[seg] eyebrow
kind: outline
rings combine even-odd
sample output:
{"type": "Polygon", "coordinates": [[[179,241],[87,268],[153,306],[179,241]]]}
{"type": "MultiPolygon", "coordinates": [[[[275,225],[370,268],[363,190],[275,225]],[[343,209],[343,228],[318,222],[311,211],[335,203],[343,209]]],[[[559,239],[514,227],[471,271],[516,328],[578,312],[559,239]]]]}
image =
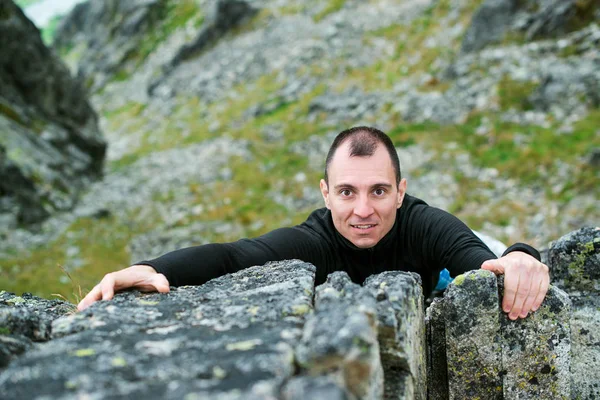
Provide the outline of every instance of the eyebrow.
{"type": "MultiPolygon", "coordinates": [[[[342,183],[334,186],[334,190],[339,190],[343,188],[345,188],[354,190],[358,189],[354,186],[355,185],[342,183]]],[[[388,189],[392,189],[392,185],[388,183],[376,183],[372,185],[371,185],[370,189],[378,188],[382,187],[388,189]]]]}

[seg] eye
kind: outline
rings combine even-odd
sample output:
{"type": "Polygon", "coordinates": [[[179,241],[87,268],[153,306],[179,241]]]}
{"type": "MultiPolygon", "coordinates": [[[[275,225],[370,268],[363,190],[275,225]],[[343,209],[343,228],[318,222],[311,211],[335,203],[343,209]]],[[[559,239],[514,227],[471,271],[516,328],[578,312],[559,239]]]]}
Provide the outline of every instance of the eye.
{"type": "Polygon", "coordinates": [[[347,189],[342,189],[340,192],[340,193],[343,197],[347,197],[351,195],[352,194],[351,190],[347,189]]]}
{"type": "Polygon", "coordinates": [[[379,188],[374,190],[374,194],[377,196],[383,196],[386,192],[386,190],[382,188],[379,188]]]}

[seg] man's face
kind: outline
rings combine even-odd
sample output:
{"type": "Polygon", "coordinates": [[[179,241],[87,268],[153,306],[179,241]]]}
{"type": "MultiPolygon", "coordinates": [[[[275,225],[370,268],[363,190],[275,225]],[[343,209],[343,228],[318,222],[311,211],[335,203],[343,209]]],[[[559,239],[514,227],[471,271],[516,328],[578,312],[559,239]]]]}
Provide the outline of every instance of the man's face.
{"type": "Polygon", "coordinates": [[[349,140],[338,148],[330,164],[328,171],[329,185],[322,179],[319,185],[327,207],[331,212],[335,228],[347,239],[359,248],[369,248],[375,246],[391,229],[395,222],[396,210],[401,206],[406,190],[406,180],[402,179],[399,185],[396,185],[395,175],[391,160],[384,146],[380,144],[372,157],[349,157],[349,140]]]}

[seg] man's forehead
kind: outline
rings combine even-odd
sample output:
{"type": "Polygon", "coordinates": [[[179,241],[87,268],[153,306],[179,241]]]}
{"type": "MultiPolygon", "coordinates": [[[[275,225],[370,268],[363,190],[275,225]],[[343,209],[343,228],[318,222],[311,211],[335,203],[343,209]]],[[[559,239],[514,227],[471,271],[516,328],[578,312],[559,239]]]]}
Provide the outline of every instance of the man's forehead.
{"type": "Polygon", "coordinates": [[[389,160],[391,165],[391,160],[385,148],[381,143],[377,143],[372,155],[351,155],[352,145],[352,138],[344,142],[339,146],[334,155],[332,159],[332,164],[337,160],[342,160],[345,162],[352,162],[354,159],[358,162],[362,162],[366,159],[376,158],[382,160],[389,160]]]}
{"type": "Polygon", "coordinates": [[[363,177],[370,176],[374,177],[376,176],[388,178],[393,180],[395,176],[391,160],[384,146],[379,143],[372,155],[368,156],[351,156],[351,147],[349,143],[343,143],[337,150],[329,167],[329,174],[335,176],[339,179],[343,179],[348,176],[355,177],[355,175],[363,177]]]}

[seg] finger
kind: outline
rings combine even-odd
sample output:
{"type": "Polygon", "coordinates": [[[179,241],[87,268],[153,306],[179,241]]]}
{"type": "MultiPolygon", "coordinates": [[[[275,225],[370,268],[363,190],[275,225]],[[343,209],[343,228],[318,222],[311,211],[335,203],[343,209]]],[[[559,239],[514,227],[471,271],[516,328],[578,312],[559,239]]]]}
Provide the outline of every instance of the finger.
{"type": "MultiPolygon", "coordinates": [[[[513,306],[509,315],[510,319],[514,320],[521,316],[523,310],[523,306],[531,290],[532,279],[531,274],[523,270],[519,275],[519,283],[513,306]]],[[[525,312],[524,318],[527,314],[525,312]]]]}
{"type": "Polygon", "coordinates": [[[498,275],[504,273],[504,267],[502,263],[499,260],[495,259],[485,261],[481,266],[481,269],[483,269],[491,271],[498,275]]]}
{"type": "Polygon", "coordinates": [[[115,279],[114,278],[112,274],[107,274],[101,282],[102,298],[102,300],[109,300],[113,298],[114,294],[115,279]]]}
{"type": "Polygon", "coordinates": [[[536,299],[540,289],[543,278],[538,276],[534,276],[531,281],[530,290],[523,304],[520,315],[521,318],[525,318],[528,314],[532,309],[533,304],[536,299]]]}
{"type": "Polygon", "coordinates": [[[166,277],[162,274],[155,274],[157,275],[153,276],[154,286],[158,292],[162,293],[166,293],[170,292],[170,286],[168,281],[166,277]]]}
{"type": "Polygon", "coordinates": [[[533,304],[532,310],[535,311],[540,307],[546,295],[549,288],[549,276],[546,274],[543,278],[540,287],[539,291],[533,304]]]}
{"type": "Polygon", "coordinates": [[[157,291],[161,293],[168,293],[170,290],[170,286],[168,281],[163,274],[155,274],[148,278],[142,283],[138,284],[137,288],[138,287],[140,291],[147,292],[157,291]]]}
{"type": "Polygon", "coordinates": [[[515,300],[516,295],[519,282],[519,275],[515,274],[505,274],[504,279],[504,287],[503,304],[502,309],[507,313],[511,311],[513,307],[515,300]]]}
{"type": "Polygon", "coordinates": [[[101,294],[101,290],[99,285],[96,285],[79,303],[77,306],[78,311],[82,311],[88,307],[95,302],[101,299],[102,295],[101,294]]]}

